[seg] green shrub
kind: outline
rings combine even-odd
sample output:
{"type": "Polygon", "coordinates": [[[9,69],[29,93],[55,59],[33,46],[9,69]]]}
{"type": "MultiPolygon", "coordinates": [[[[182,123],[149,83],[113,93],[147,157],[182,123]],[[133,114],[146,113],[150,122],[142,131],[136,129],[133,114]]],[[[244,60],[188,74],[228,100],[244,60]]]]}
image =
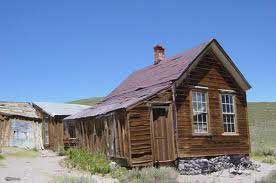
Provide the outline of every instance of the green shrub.
{"type": "Polygon", "coordinates": [[[56,151],[59,157],[60,156],[65,156],[67,153],[65,149],[64,150],[64,146],[58,146],[58,149],[57,147],[56,151]]]}
{"type": "Polygon", "coordinates": [[[100,153],[92,153],[84,150],[76,149],[70,149],[68,153],[69,157],[69,164],[82,170],[89,171],[91,174],[100,173],[104,175],[105,174],[110,173],[111,169],[110,171],[109,161],[107,157],[104,154],[100,153]]]}
{"type": "Polygon", "coordinates": [[[0,160],[2,160],[6,158],[4,156],[0,154],[0,160]]]}
{"type": "Polygon", "coordinates": [[[275,157],[271,156],[266,156],[262,161],[262,162],[270,164],[274,164],[275,162],[275,157]]]}
{"type": "Polygon", "coordinates": [[[131,183],[141,183],[139,182],[148,183],[156,182],[165,183],[170,182],[172,183],[177,182],[178,173],[174,168],[168,167],[164,167],[158,168],[150,167],[148,168],[144,168],[140,170],[138,169],[134,169],[129,171],[120,177],[118,178],[120,182],[131,183]]]}

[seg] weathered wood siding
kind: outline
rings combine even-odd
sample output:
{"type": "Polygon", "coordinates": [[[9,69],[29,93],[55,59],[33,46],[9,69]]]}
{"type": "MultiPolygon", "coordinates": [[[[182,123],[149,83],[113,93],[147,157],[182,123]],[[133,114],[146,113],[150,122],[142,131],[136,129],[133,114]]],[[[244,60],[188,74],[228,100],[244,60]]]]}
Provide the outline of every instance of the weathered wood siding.
{"type": "Polygon", "coordinates": [[[33,119],[26,118],[22,117],[18,117],[10,116],[0,115],[0,147],[3,146],[11,146],[25,148],[34,148],[41,149],[43,148],[42,137],[42,126],[40,121],[33,119]]]}
{"type": "Polygon", "coordinates": [[[1,147],[5,146],[9,146],[10,138],[11,135],[10,126],[9,118],[7,116],[1,115],[0,116],[0,147],[3,146],[1,147]]]}
{"type": "Polygon", "coordinates": [[[63,141],[64,137],[64,128],[63,121],[62,121],[64,117],[49,117],[48,120],[45,121],[48,122],[48,126],[49,144],[49,148],[53,150],[57,150],[58,147],[64,145],[63,141]]]}
{"type": "Polygon", "coordinates": [[[131,162],[131,166],[143,166],[152,165],[153,163],[153,159],[152,132],[150,122],[151,119],[150,114],[150,106],[149,104],[153,102],[172,102],[172,97],[171,90],[169,90],[164,92],[156,94],[156,95],[127,111],[127,117],[129,125],[130,143],[131,162]]]}
{"type": "Polygon", "coordinates": [[[186,80],[176,89],[177,119],[178,124],[177,124],[179,155],[182,157],[205,156],[228,154],[248,154],[250,149],[247,115],[247,110],[246,93],[241,90],[232,77],[214,55],[210,52],[201,60],[196,68],[191,72],[186,80]],[[191,89],[188,86],[199,85],[207,86],[209,104],[209,136],[194,136],[192,129],[191,89]],[[235,97],[236,107],[236,115],[238,131],[238,135],[234,136],[230,136],[222,135],[223,131],[223,123],[220,99],[220,94],[218,89],[223,89],[234,90],[237,92],[235,97]]]}
{"type": "Polygon", "coordinates": [[[109,114],[97,117],[94,117],[78,120],[75,122],[76,132],[76,136],[79,140],[79,144],[80,148],[88,150],[94,152],[102,152],[110,157],[123,159],[127,161],[129,160],[128,133],[126,119],[126,114],[124,110],[118,110],[109,114]]]}

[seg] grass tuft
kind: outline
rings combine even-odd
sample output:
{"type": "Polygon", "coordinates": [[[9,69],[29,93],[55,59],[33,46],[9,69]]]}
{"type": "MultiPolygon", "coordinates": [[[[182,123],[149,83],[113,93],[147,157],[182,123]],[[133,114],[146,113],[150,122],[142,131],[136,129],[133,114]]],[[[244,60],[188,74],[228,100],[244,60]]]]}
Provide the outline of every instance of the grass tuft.
{"type": "Polygon", "coordinates": [[[177,182],[177,178],[179,174],[174,168],[170,167],[162,167],[160,168],[148,167],[140,170],[138,169],[133,169],[125,173],[121,176],[118,178],[119,182],[126,183],[134,183],[139,182],[148,183],[157,182],[161,182],[165,183],[168,182],[172,183],[177,182]]]}
{"type": "Polygon", "coordinates": [[[74,177],[66,175],[62,175],[64,176],[57,176],[53,178],[52,183],[92,183],[93,181],[86,177],[74,177]]]}

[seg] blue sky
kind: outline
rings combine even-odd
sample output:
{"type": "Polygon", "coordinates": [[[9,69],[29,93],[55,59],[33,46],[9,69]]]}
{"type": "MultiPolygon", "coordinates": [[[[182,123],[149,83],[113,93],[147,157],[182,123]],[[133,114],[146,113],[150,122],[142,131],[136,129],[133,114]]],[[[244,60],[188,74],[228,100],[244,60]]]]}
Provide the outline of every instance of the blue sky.
{"type": "Polygon", "coordinates": [[[276,101],[276,62],[274,54],[276,50],[276,1],[202,1],[182,1],[152,1],[148,0],[86,1],[54,0],[40,1],[10,0],[0,2],[0,72],[1,76],[0,93],[0,100],[9,101],[46,101],[61,102],[94,96],[102,96],[107,94],[132,72],[153,63],[153,46],[158,43],[162,44],[166,49],[166,55],[170,56],[215,37],[221,44],[248,80],[253,87],[248,93],[248,101],[276,101]]]}

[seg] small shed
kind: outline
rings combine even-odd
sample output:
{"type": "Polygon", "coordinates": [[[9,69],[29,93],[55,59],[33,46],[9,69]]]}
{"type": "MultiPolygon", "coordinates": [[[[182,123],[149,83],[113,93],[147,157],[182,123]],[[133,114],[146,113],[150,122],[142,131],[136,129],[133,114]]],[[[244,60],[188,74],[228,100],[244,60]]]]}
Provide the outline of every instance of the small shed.
{"type": "Polygon", "coordinates": [[[42,127],[41,118],[33,107],[30,103],[21,102],[0,102],[0,146],[11,146],[23,148],[32,148],[43,149],[42,131],[42,127]]]}
{"type": "Polygon", "coordinates": [[[62,120],[64,119],[64,118],[79,112],[83,110],[88,108],[92,106],[85,105],[71,104],[60,103],[40,102],[34,102],[33,105],[35,107],[42,117],[43,131],[42,129],[44,140],[44,146],[49,148],[55,150],[60,146],[64,146],[64,139],[70,138],[70,133],[72,137],[74,134],[68,132],[72,131],[70,127],[70,124],[66,129],[62,120]]]}

